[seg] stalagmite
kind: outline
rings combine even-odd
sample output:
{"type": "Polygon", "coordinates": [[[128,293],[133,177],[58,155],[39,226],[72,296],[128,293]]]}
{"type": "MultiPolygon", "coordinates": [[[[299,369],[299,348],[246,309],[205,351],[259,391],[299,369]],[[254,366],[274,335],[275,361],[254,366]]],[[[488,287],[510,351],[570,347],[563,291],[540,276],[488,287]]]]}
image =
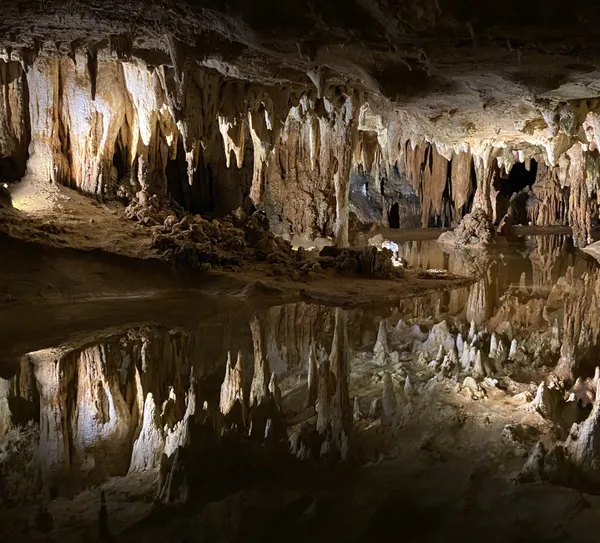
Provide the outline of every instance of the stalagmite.
{"type": "Polygon", "coordinates": [[[486,373],[483,362],[483,354],[481,350],[477,349],[474,362],[474,366],[472,372],[475,379],[480,380],[484,379],[486,377],[486,373]]]}
{"type": "Polygon", "coordinates": [[[495,333],[492,333],[490,339],[489,357],[492,358],[496,358],[498,347],[498,341],[497,337],[495,333]]]}
{"type": "Polygon", "coordinates": [[[600,483],[600,467],[598,463],[600,456],[600,442],[597,435],[599,429],[600,415],[600,403],[595,403],[591,413],[585,421],[578,425],[573,426],[564,445],[564,449],[567,456],[570,461],[581,475],[591,482],[596,484],[600,483]]]}
{"type": "Polygon", "coordinates": [[[11,386],[11,381],[0,378],[0,437],[4,436],[13,427],[12,416],[9,405],[9,393],[11,386]]]}
{"type": "Polygon", "coordinates": [[[387,326],[387,322],[383,318],[379,323],[377,338],[374,348],[373,353],[373,362],[378,365],[385,365],[388,356],[390,352],[388,343],[387,326]]]}
{"type": "Polygon", "coordinates": [[[460,360],[462,370],[468,373],[471,369],[471,365],[473,361],[472,358],[471,351],[471,347],[465,346],[463,350],[463,353],[460,360]]]}
{"type": "Polygon", "coordinates": [[[563,400],[561,392],[554,381],[550,381],[548,384],[543,380],[538,387],[535,398],[531,404],[536,411],[546,418],[552,419],[558,416],[561,408],[561,404],[563,400]]]}
{"type": "Polygon", "coordinates": [[[476,335],[477,331],[475,322],[471,319],[469,329],[467,337],[467,341],[470,343],[473,341],[476,335]]]}
{"type": "Polygon", "coordinates": [[[577,402],[581,407],[586,408],[593,405],[596,395],[596,391],[594,381],[591,379],[585,379],[579,376],[572,388],[572,392],[577,402]]]}
{"type": "Polygon", "coordinates": [[[511,361],[515,361],[517,356],[518,350],[518,343],[515,337],[513,339],[510,346],[508,358],[511,361]]]}
{"type": "Polygon", "coordinates": [[[544,458],[547,452],[543,442],[542,441],[538,441],[534,449],[523,467],[517,477],[518,482],[527,483],[541,480],[544,467],[544,458]]]}
{"type": "Polygon", "coordinates": [[[412,384],[408,375],[407,375],[405,379],[404,387],[403,392],[405,397],[409,397],[414,393],[412,384]]]}
{"type": "Polygon", "coordinates": [[[397,407],[394,386],[389,372],[385,372],[383,379],[382,402],[382,421],[386,424],[391,425],[395,422],[397,407]]]}
{"type": "Polygon", "coordinates": [[[353,421],[356,422],[362,419],[363,415],[360,408],[360,401],[357,395],[354,397],[353,408],[353,421]]]}
{"type": "Polygon", "coordinates": [[[458,333],[457,337],[456,338],[456,347],[459,357],[462,357],[464,350],[464,342],[463,337],[461,333],[458,333]]]}
{"type": "Polygon", "coordinates": [[[307,379],[307,396],[305,405],[307,407],[314,404],[317,399],[318,389],[318,371],[316,350],[314,343],[311,342],[309,354],[309,363],[307,379]]]}
{"type": "Polygon", "coordinates": [[[432,326],[427,339],[423,344],[421,348],[422,352],[431,357],[432,357],[439,352],[440,347],[443,347],[443,350],[447,352],[451,350],[455,345],[455,341],[454,337],[450,332],[447,322],[445,320],[432,326]]]}

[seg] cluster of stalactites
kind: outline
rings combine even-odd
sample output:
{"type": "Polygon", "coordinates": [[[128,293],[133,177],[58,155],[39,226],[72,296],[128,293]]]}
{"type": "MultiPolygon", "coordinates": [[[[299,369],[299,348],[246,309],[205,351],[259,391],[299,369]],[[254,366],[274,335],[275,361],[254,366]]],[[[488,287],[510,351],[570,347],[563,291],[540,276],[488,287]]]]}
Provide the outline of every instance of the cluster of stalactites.
{"type": "Polygon", "coordinates": [[[117,182],[126,184],[143,199],[154,194],[160,197],[166,194],[165,168],[167,160],[175,158],[180,139],[184,148],[190,185],[201,154],[205,163],[225,159],[229,167],[232,153],[239,168],[243,164],[246,135],[250,134],[255,145],[255,185],[265,184],[260,170],[274,146],[290,109],[298,100],[289,89],[263,87],[223,78],[220,74],[187,62],[180,71],[164,66],[153,69],[142,63],[94,57],[77,50],[70,58],[39,57],[15,78],[10,75],[21,68],[18,63],[3,64],[0,73],[4,89],[4,102],[0,104],[0,156],[14,156],[28,143],[27,127],[31,127],[29,150],[28,175],[37,180],[71,185],[85,193],[99,197],[116,189],[117,182]],[[113,162],[117,146],[127,163],[128,179],[119,181],[113,162]],[[22,87],[28,89],[29,100],[22,87]]]}
{"type": "MultiPolygon", "coordinates": [[[[315,99],[314,91],[299,91],[284,87],[268,87],[230,79],[186,60],[174,45],[172,53],[173,66],[149,67],[140,61],[122,60],[76,50],[70,57],[36,57],[20,77],[5,83],[4,104],[0,104],[0,156],[12,156],[29,141],[28,177],[39,182],[49,181],[70,186],[98,198],[117,193],[144,204],[152,196],[167,197],[166,166],[183,149],[187,169],[187,181],[191,186],[199,166],[211,166],[211,176],[221,168],[241,168],[248,164],[247,153],[251,148],[253,170],[249,195],[256,205],[272,200],[285,209],[283,183],[292,180],[307,194],[329,193],[335,208],[318,210],[313,216],[297,217],[289,209],[290,221],[301,232],[311,234],[332,234],[342,246],[347,243],[349,175],[356,141],[361,94],[340,88],[323,88],[315,99]],[[291,163],[303,163],[296,171],[290,171],[291,163]],[[22,90],[25,80],[29,98],[22,90]],[[275,188],[267,194],[270,184],[275,188]]],[[[385,147],[384,161],[389,162],[389,143],[394,137],[387,128],[378,134],[378,148],[385,147]]],[[[4,72],[20,68],[18,63],[4,66],[4,72]]]]}

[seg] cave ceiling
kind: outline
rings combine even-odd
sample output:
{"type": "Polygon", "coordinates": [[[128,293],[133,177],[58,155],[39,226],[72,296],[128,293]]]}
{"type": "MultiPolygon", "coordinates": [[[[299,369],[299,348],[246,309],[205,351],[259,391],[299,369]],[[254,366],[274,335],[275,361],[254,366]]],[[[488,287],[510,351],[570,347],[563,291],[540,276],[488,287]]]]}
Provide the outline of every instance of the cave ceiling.
{"type": "Polygon", "coordinates": [[[4,58],[29,63],[38,55],[74,55],[76,50],[85,50],[90,58],[109,56],[123,60],[139,59],[151,66],[197,63],[229,77],[268,85],[296,87],[301,90],[321,85],[360,89],[376,114],[398,117],[405,130],[445,146],[478,145],[501,142],[545,147],[562,132],[564,138],[584,140],[581,129],[587,114],[599,107],[600,89],[597,25],[600,20],[600,6],[553,0],[486,2],[447,0],[427,0],[416,2],[375,0],[288,2],[278,0],[238,1],[143,1],[117,2],[70,0],[4,0],[0,40],[4,58]]]}

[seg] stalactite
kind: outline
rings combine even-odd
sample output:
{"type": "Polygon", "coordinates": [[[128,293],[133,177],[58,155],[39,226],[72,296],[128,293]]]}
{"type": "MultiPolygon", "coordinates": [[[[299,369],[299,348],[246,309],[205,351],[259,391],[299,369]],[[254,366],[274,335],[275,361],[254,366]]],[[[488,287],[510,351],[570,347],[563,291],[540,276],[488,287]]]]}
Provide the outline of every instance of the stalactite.
{"type": "Polygon", "coordinates": [[[245,141],[245,124],[244,119],[239,119],[235,118],[231,121],[225,117],[219,116],[219,127],[223,140],[227,166],[229,169],[231,159],[230,155],[232,151],[236,159],[236,164],[238,168],[241,168],[243,164],[244,149],[245,141]]]}
{"type": "Polygon", "coordinates": [[[134,116],[131,122],[131,130],[132,134],[131,151],[132,166],[137,168],[137,180],[140,190],[137,195],[141,205],[145,204],[151,196],[165,197],[167,192],[165,170],[170,146],[167,140],[163,142],[162,133],[169,137],[172,146],[174,139],[175,123],[168,110],[163,89],[160,83],[158,74],[150,71],[147,67],[123,62],[123,69],[125,84],[133,104],[134,116]]]}
{"type": "Polygon", "coordinates": [[[473,207],[482,209],[491,221],[495,220],[495,205],[492,203],[495,202],[493,184],[496,165],[494,151],[492,147],[486,147],[484,150],[474,157],[477,183],[477,188],[474,196],[473,207]]]}
{"type": "Polygon", "coordinates": [[[132,431],[132,423],[131,414],[120,390],[117,368],[111,368],[111,362],[108,357],[105,346],[101,345],[84,349],[81,353],[76,355],[76,365],[77,371],[76,386],[77,394],[75,407],[71,415],[70,425],[72,466],[76,464],[83,473],[95,471],[102,475],[123,475],[127,470],[132,431]]]}
{"type": "Polygon", "coordinates": [[[266,184],[267,166],[271,149],[271,145],[267,135],[267,131],[266,122],[264,118],[264,111],[248,111],[248,118],[249,126],[254,148],[254,170],[250,194],[250,198],[257,204],[263,201],[266,184]]]}
{"type": "Polygon", "coordinates": [[[538,162],[538,168],[536,180],[532,188],[534,194],[536,198],[533,204],[527,208],[528,217],[533,225],[546,226],[562,225],[567,224],[567,204],[565,190],[560,182],[559,177],[558,167],[548,167],[542,162],[538,162]]]}
{"type": "Polygon", "coordinates": [[[407,142],[406,145],[405,159],[406,175],[414,190],[419,194],[421,193],[422,174],[425,167],[425,161],[429,148],[429,144],[422,142],[416,143],[413,148],[411,142],[407,142]]]}
{"type": "Polygon", "coordinates": [[[352,408],[350,401],[348,384],[349,370],[349,351],[347,331],[347,316],[342,309],[336,308],[334,335],[330,357],[328,361],[324,361],[319,368],[319,384],[317,408],[317,423],[316,430],[325,440],[325,448],[321,451],[330,450],[333,446],[343,459],[347,459],[350,452],[350,444],[352,437],[352,408]]]}
{"type": "Polygon", "coordinates": [[[439,154],[435,146],[430,145],[426,154],[424,167],[422,176],[421,193],[421,199],[422,203],[421,210],[421,223],[423,227],[429,226],[430,219],[435,216],[440,216],[442,213],[442,196],[446,186],[449,162],[439,154]]]}
{"type": "Polygon", "coordinates": [[[70,144],[64,153],[69,157],[71,177],[74,187],[83,192],[100,198],[110,189],[116,187],[117,175],[113,165],[113,159],[117,137],[124,127],[128,111],[131,107],[123,80],[121,68],[115,62],[103,62],[97,65],[97,85],[94,91],[95,99],[90,99],[90,90],[91,82],[88,75],[84,56],[76,53],[74,65],[70,60],[62,60],[60,66],[60,84],[62,91],[61,117],[70,144]]]}
{"type": "Polygon", "coordinates": [[[573,146],[567,153],[570,163],[568,172],[570,186],[569,209],[569,223],[573,230],[573,239],[576,246],[583,247],[590,243],[591,239],[590,235],[591,231],[591,215],[589,206],[588,181],[586,162],[586,158],[582,146],[578,144],[573,146]]]}
{"type": "Polygon", "coordinates": [[[471,173],[473,161],[471,154],[467,152],[462,153],[453,154],[451,175],[452,177],[452,193],[455,209],[459,210],[465,206],[469,200],[471,195],[472,187],[471,173]]]}
{"type": "MultiPolygon", "coordinates": [[[[349,190],[349,182],[352,153],[354,148],[358,122],[357,123],[358,111],[360,105],[358,96],[347,95],[342,98],[344,102],[335,113],[335,119],[333,126],[334,138],[332,152],[334,157],[333,172],[333,182],[336,200],[336,211],[334,231],[334,238],[338,246],[343,247],[348,246],[349,190]]],[[[321,118],[321,123],[325,122],[321,118]]]]}

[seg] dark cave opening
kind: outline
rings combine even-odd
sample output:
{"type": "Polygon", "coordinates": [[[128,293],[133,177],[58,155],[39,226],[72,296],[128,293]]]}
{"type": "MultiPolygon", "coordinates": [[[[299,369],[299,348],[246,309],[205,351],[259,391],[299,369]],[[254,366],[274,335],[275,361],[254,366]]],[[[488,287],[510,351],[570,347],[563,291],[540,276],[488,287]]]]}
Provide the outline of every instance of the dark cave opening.
{"type": "Polygon", "coordinates": [[[528,224],[527,206],[533,195],[531,190],[535,182],[537,175],[538,166],[536,161],[531,159],[529,171],[524,163],[515,163],[512,167],[508,177],[497,177],[494,184],[497,191],[499,191],[496,201],[496,222],[499,222],[511,208],[514,224],[528,224]]]}
{"type": "Polygon", "coordinates": [[[113,165],[117,172],[117,179],[119,180],[123,179],[126,175],[128,169],[127,162],[127,149],[123,146],[120,137],[116,143],[113,158],[113,165]]]}
{"type": "Polygon", "coordinates": [[[11,155],[6,157],[0,157],[0,183],[13,183],[19,181],[24,176],[26,168],[26,158],[23,160],[19,160],[11,155]]]}
{"type": "Polygon", "coordinates": [[[531,187],[535,182],[537,174],[537,162],[532,159],[530,165],[529,170],[526,169],[525,163],[515,163],[513,166],[507,179],[503,179],[500,187],[501,193],[509,196],[516,192],[518,193],[527,187],[531,187]]]}
{"type": "Polygon", "coordinates": [[[190,186],[188,181],[186,156],[182,141],[178,140],[177,152],[176,159],[168,160],[165,172],[167,183],[168,192],[172,200],[188,211],[192,211],[190,186]]]}
{"type": "Polygon", "coordinates": [[[391,207],[388,216],[388,222],[390,228],[399,229],[400,227],[400,222],[399,205],[396,201],[391,207]]]}

